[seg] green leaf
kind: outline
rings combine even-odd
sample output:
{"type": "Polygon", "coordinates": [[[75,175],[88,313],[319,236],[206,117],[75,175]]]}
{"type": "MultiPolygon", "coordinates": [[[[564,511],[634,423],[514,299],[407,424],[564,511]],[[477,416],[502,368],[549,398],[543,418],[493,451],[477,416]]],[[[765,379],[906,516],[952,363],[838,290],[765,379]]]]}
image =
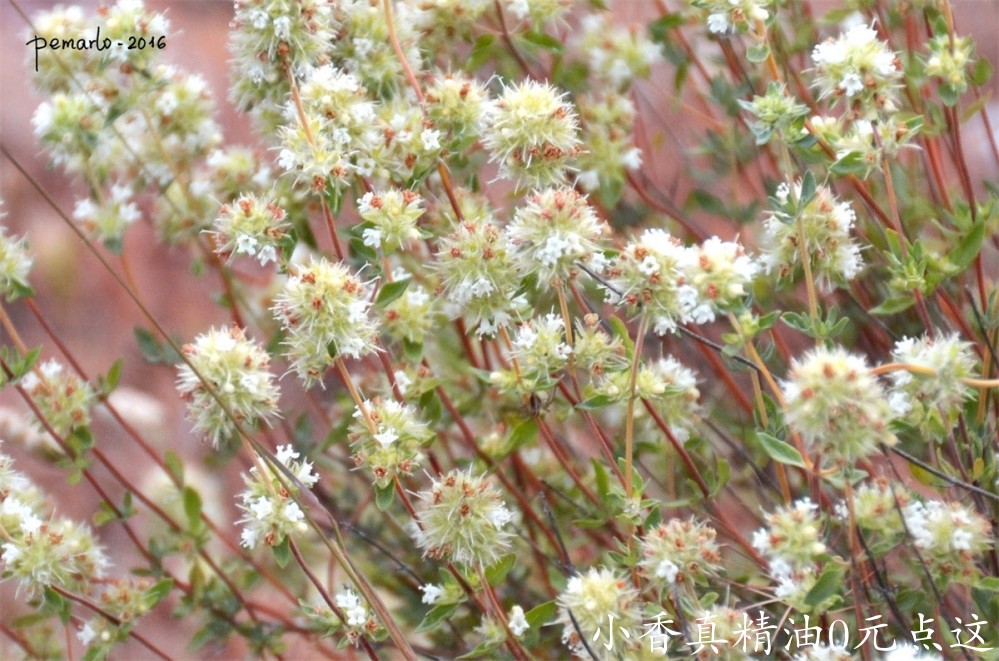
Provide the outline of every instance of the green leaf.
{"type": "Polygon", "coordinates": [[[386,511],[393,505],[395,498],[395,491],[393,483],[383,487],[375,485],[375,499],[376,507],[381,511],[386,511]]]}
{"type": "Polygon", "coordinates": [[[113,363],[105,377],[106,393],[108,394],[116,388],[120,381],[122,366],[122,360],[119,358],[113,363]]]}
{"type": "Polygon", "coordinates": [[[631,338],[625,322],[617,316],[610,316],[608,320],[613,335],[619,338],[622,342],[626,350],[627,356],[631,358],[634,351],[634,343],[631,338]]]}
{"type": "Polygon", "coordinates": [[[812,331],[812,323],[810,318],[806,315],[793,312],[786,312],[781,315],[781,319],[785,324],[794,329],[806,334],[811,335],[812,331]]]}
{"type": "Polygon", "coordinates": [[[817,184],[813,172],[809,170],[805,174],[802,181],[800,197],[798,201],[799,207],[803,207],[809,203],[815,196],[817,188],[817,184]]]}
{"type": "Polygon", "coordinates": [[[164,457],[164,463],[167,470],[177,484],[183,485],[184,481],[184,466],[178,455],[171,450],[167,450],[164,457]]]}
{"type": "Polygon", "coordinates": [[[466,660],[479,658],[484,656],[504,643],[503,640],[491,640],[487,639],[479,644],[466,654],[456,657],[456,660],[466,660]]]}
{"type": "Polygon", "coordinates": [[[56,614],[63,624],[68,624],[70,620],[70,604],[59,592],[55,591],[52,587],[46,586],[43,593],[43,602],[44,610],[49,613],[56,614]]]}
{"type": "Polygon", "coordinates": [[[836,596],[843,589],[843,579],[845,572],[845,568],[839,565],[829,564],[805,597],[805,604],[811,607],[819,606],[832,597],[836,596]]]}
{"type": "Polygon", "coordinates": [[[543,603],[531,609],[525,614],[525,618],[532,629],[538,629],[552,621],[557,613],[557,602],[554,600],[543,603]]]}
{"type": "Polygon", "coordinates": [[[709,477],[710,485],[709,494],[713,499],[727,483],[730,476],[730,465],[726,459],[719,458],[713,475],[709,477]]]}
{"type": "Polygon", "coordinates": [[[457,609],[462,604],[458,603],[442,604],[433,606],[416,629],[415,633],[421,633],[435,629],[443,621],[450,617],[457,609]]]}
{"type": "Polygon", "coordinates": [[[994,592],[999,592],[999,577],[989,577],[985,578],[980,578],[975,581],[974,586],[975,588],[994,592]]]}
{"type": "Polygon", "coordinates": [[[975,63],[972,69],[970,79],[972,83],[978,86],[982,86],[986,84],[992,76],[993,68],[990,62],[984,58],[980,58],[975,63]]]}
{"type": "Polygon", "coordinates": [[[746,56],[749,61],[756,64],[761,63],[767,60],[770,54],[770,50],[768,44],[764,43],[759,43],[751,46],[746,50],[746,56]]]}
{"type": "Polygon", "coordinates": [[[133,331],[138,342],[140,351],[148,363],[157,363],[162,361],[162,349],[152,332],[140,327],[135,327],[133,331]]]}
{"type": "Polygon", "coordinates": [[[610,484],[608,472],[601,461],[595,458],[591,460],[594,471],[594,477],[597,493],[602,500],[606,497],[610,489],[610,484]]]}
{"type": "Polygon", "coordinates": [[[957,271],[963,271],[972,263],[979,253],[985,236],[985,222],[976,222],[971,228],[969,232],[965,233],[947,257],[949,262],[955,266],[957,271]]]}
{"type": "Polygon", "coordinates": [[[648,25],[648,29],[650,37],[654,42],[661,43],[665,42],[667,38],[667,34],[670,30],[678,28],[682,26],[684,22],[683,14],[678,13],[668,13],[653,21],[648,25]]]}
{"type": "Polygon", "coordinates": [[[561,53],[564,49],[562,43],[557,39],[546,33],[539,31],[529,31],[522,36],[526,41],[540,47],[553,53],[561,53]]]}
{"type": "Polygon", "coordinates": [[[765,451],[775,462],[804,468],[805,464],[801,455],[794,447],[783,441],[765,432],[757,431],[756,436],[765,451]]]}
{"type": "Polygon", "coordinates": [[[527,419],[516,425],[512,430],[506,444],[508,452],[512,452],[532,442],[538,433],[538,428],[536,422],[532,419],[527,419]]]}
{"type": "Polygon", "coordinates": [[[382,286],[377,296],[375,303],[376,306],[384,308],[403,295],[412,280],[408,278],[403,280],[397,280],[393,282],[387,283],[382,286]]]}
{"type": "Polygon", "coordinates": [[[184,487],[182,494],[183,508],[188,520],[190,529],[194,529],[200,526],[201,522],[202,500],[197,491],[190,487],[184,487]]]}
{"type": "Polygon", "coordinates": [[[937,476],[916,464],[910,462],[909,467],[910,472],[916,480],[925,485],[937,488],[944,488],[950,486],[947,481],[937,476]]]}
{"type": "Polygon", "coordinates": [[[143,596],[143,603],[146,609],[151,609],[167,597],[173,588],[174,582],[172,578],[167,578],[161,580],[156,583],[145,592],[143,596]]]}
{"type": "Polygon", "coordinates": [[[487,580],[490,585],[495,587],[503,582],[510,571],[516,563],[517,557],[516,553],[508,553],[499,560],[485,570],[485,575],[487,580]]]}
{"type": "Polygon", "coordinates": [[[467,60],[467,66],[470,71],[475,71],[492,58],[493,45],[495,41],[495,36],[486,34],[477,38],[474,44],[467,60]]]}
{"type": "Polygon", "coordinates": [[[284,568],[287,566],[291,559],[292,555],[290,547],[291,540],[289,536],[285,535],[280,544],[276,545],[272,549],[275,559],[279,567],[284,568]]]}
{"type": "Polygon", "coordinates": [[[616,399],[608,395],[602,394],[587,399],[577,404],[575,408],[579,410],[588,411],[604,408],[616,402],[616,399]]]}
{"type": "Polygon", "coordinates": [[[909,308],[915,303],[915,297],[911,294],[902,294],[890,297],[874,308],[870,310],[870,313],[876,315],[887,315],[899,313],[909,308]]]}

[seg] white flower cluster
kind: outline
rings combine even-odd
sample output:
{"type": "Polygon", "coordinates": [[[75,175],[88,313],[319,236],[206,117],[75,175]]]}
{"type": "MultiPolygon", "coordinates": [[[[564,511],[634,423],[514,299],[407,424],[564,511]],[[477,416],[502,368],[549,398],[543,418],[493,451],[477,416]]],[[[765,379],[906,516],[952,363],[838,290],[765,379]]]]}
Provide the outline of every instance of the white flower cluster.
{"type": "Polygon", "coordinates": [[[250,425],[260,421],[270,424],[278,415],[279,390],[269,369],[270,357],[259,344],[247,338],[241,328],[211,329],[182,348],[189,363],[179,364],[177,388],[181,398],[187,402],[188,416],[194,423],[194,430],[212,439],[213,446],[217,447],[221,441],[234,437],[237,432],[237,424],[250,425]],[[216,397],[226,404],[224,409],[216,397]]]}
{"type": "Polygon", "coordinates": [[[236,254],[243,254],[256,258],[262,266],[277,261],[277,250],[290,225],[285,220],[286,214],[284,210],[271,200],[253,195],[242,195],[232,204],[223,204],[214,223],[214,236],[217,243],[215,251],[230,258],[236,254]]]}
{"type": "Polygon", "coordinates": [[[860,118],[873,118],[883,113],[889,114],[897,109],[897,92],[903,73],[896,56],[878,36],[877,31],[866,25],[855,25],[837,38],[830,38],[815,46],[811,56],[815,65],[815,86],[819,89],[820,97],[845,98],[860,118]]]}
{"type": "Polygon", "coordinates": [[[644,309],[654,322],[656,333],[662,335],[675,330],[678,324],[691,322],[701,324],[714,320],[716,312],[741,305],[758,267],[739,244],[712,237],[699,246],[687,247],[664,230],[652,229],[645,231],[639,239],[631,242],[604,271],[609,276],[608,297],[631,309],[644,309]]]}
{"type": "Polygon", "coordinates": [[[860,255],[860,248],[849,234],[857,218],[849,202],[839,202],[829,188],[820,185],[811,200],[801,202],[802,187],[800,182],[794,182],[792,187],[783,182],[778,188],[774,198],[776,205],[764,221],[766,233],[764,240],[765,249],[760,259],[766,273],[775,273],[779,280],[790,280],[802,269],[799,243],[803,238],[813,277],[819,285],[828,287],[833,283],[844,283],[852,280],[860,271],[863,265],[860,255]]]}
{"type": "Polygon", "coordinates": [[[326,369],[340,356],[360,357],[376,350],[377,327],[367,313],[370,303],[367,297],[367,287],[341,263],[333,263],[322,257],[311,258],[308,265],[293,265],[291,274],[275,301],[273,312],[287,333],[286,354],[299,377],[309,386],[321,379],[326,369]]]}
{"type": "Polygon", "coordinates": [[[15,469],[9,456],[0,453],[0,527],[4,532],[0,552],[1,577],[17,579],[19,586],[34,596],[50,585],[76,593],[88,594],[91,581],[102,578],[108,561],[89,528],[67,518],[53,517],[48,510],[43,494],[26,476],[15,469]]]}
{"type": "MultiPolygon", "coordinates": [[[[269,475],[264,479],[254,466],[248,475],[244,474],[243,479],[247,487],[240,496],[239,508],[243,511],[245,516],[236,522],[242,525],[241,544],[251,550],[261,543],[271,547],[281,544],[287,535],[307,531],[304,513],[291,495],[297,491],[296,485],[286,484],[286,478],[274,468],[268,468],[269,475]]],[[[290,444],[277,447],[276,458],[306,489],[314,486],[319,479],[308,460],[297,461],[301,455],[290,444]]]]}

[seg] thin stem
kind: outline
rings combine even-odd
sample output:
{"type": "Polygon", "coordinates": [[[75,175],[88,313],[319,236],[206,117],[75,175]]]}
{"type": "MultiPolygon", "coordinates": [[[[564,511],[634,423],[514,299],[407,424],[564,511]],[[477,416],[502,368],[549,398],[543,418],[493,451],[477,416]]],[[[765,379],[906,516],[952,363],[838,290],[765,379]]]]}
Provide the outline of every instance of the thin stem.
{"type": "Polygon", "coordinates": [[[625,425],[625,490],[626,498],[631,499],[633,490],[633,472],[634,412],[636,397],[637,378],[645,336],[647,331],[648,321],[648,313],[643,313],[640,318],[639,324],[634,345],[634,349],[629,382],[629,396],[627,407],[625,425]]]}

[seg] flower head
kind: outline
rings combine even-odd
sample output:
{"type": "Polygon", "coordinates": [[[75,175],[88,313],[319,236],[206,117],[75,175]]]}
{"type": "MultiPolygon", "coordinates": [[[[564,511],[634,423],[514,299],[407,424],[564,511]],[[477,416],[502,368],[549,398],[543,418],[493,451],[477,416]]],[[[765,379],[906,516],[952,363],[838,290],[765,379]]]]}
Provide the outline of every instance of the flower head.
{"type": "Polygon", "coordinates": [[[815,65],[815,87],[820,91],[820,97],[845,98],[853,111],[861,118],[874,118],[883,112],[887,114],[896,109],[897,92],[903,73],[894,53],[889,49],[887,44],[879,39],[876,30],[866,25],[855,25],[837,38],[830,38],[815,46],[812,53],[812,58],[815,65]]]}
{"type": "Polygon", "coordinates": [[[892,356],[895,362],[927,369],[931,374],[903,370],[892,372],[890,376],[893,383],[891,394],[892,401],[904,411],[903,419],[938,436],[946,435],[956,422],[963,404],[973,393],[972,389],[963,383],[962,379],[971,377],[977,361],[971,344],[960,339],[957,334],[938,337],[904,338],[896,343],[892,356]]]}
{"type": "Polygon", "coordinates": [[[354,452],[354,460],[357,465],[367,467],[372,474],[375,485],[380,488],[388,487],[398,475],[408,475],[419,466],[422,448],[434,438],[434,434],[412,406],[404,405],[392,400],[365,403],[367,420],[360,410],[355,410],[353,423],[350,428],[349,438],[354,452]]]}
{"type": "MultiPolygon", "coordinates": [[[[243,524],[240,543],[251,550],[261,543],[271,547],[281,544],[287,535],[307,531],[304,513],[291,495],[298,492],[295,484],[286,484],[286,478],[274,468],[267,467],[268,476],[263,477],[254,466],[248,475],[244,474],[243,479],[247,488],[241,493],[239,507],[245,515],[236,523],[243,524]]],[[[311,462],[304,460],[298,461],[300,454],[289,445],[277,447],[276,458],[306,488],[313,487],[320,477],[313,471],[311,462]]]]}
{"type": "Polygon", "coordinates": [[[414,532],[417,545],[424,550],[424,555],[465,565],[490,566],[510,547],[513,534],[507,528],[513,516],[501,499],[499,491],[484,477],[475,477],[469,472],[454,470],[434,480],[430,488],[417,493],[416,510],[419,524],[414,532]]]}
{"type": "Polygon", "coordinates": [[[501,174],[522,184],[538,186],[561,182],[564,178],[564,169],[579,151],[578,122],[575,111],[564,93],[559,92],[550,85],[529,79],[524,82],[505,87],[500,97],[492,103],[486,115],[483,133],[483,142],[495,161],[499,162],[501,174]]]}
{"type": "Polygon", "coordinates": [[[600,220],[584,196],[572,188],[547,188],[528,196],[525,205],[517,209],[507,231],[512,245],[516,248],[518,262],[523,273],[536,273],[539,277],[539,284],[547,286],[553,278],[569,279],[576,269],[576,262],[588,262],[598,249],[600,237],[608,230],[606,224],[600,220]]]}
{"type": "MultiPolygon", "coordinates": [[[[6,229],[0,225],[0,292],[9,302],[32,291],[27,279],[33,261],[28,253],[26,239],[8,235],[6,229]]],[[[0,212],[0,220],[7,214],[0,212]]]]}
{"type": "Polygon", "coordinates": [[[391,190],[383,192],[367,192],[358,203],[358,211],[363,220],[371,226],[363,231],[364,243],[374,249],[382,248],[386,253],[395,250],[420,236],[416,222],[423,213],[422,200],[419,195],[409,190],[391,190]]]}
{"type": "Polygon", "coordinates": [[[766,273],[776,273],[778,280],[792,280],[801,268],[801,251],[798,245],[803,237],[813,277],[821,285],[840,284],[852,280],[860,271],[862,264],[859,248],[850,235],[856,216],[849,202],[838,202],[831,190],[824,186],[819,186],[810,200],[801,200],[802,186],[798,181],[790,186],[785,183],[779,187],[774,198],[776,207],[765,220],[765,250],[760,259],[766,273]]]}
{"type": "Polygon", "coordinates": [[[716,531],[711,527],[695,519],[683,520],[675,518],[648,531],[642,541],[641,548],[642,559],[640,563],[650,580],[659,585],[668,586],[678,582],[702,582],[706,576],[717,572],[720,566],[721,556],[715,541],[716,531]]]}
{"type": "Polygon", "coordinates": [[[799,359],[793,360],[788,380],[784,385],[788,425],[801,435],[806,444],[830,459],[851,462],[875,452],[881,443],[893,444],[896,438],[888,426],[894,416],[881,385],[871,373],[863,357],[849,353],[841,348],[815,348],[799,359]]]}
{"type": "Polygon", "coordinates": [[[803,498],[764,516],[766,526],[757,530],[753,535],[752,545],[765,556],[770,564],[771,572],[777,576],[787,574],[793,571],[811,567],[813,562],[828,551],[822,540],[822,525],[817,505],[808,498],[803,498]]]}
{"type": "Polygon", "coordinates": [[[280,242],[285,236],[289,225],[285,220],[285,211],[273,201],[253,195],[242,195],[235,203],[222,205],[214,225],[214,234],[216,241],[215,251],[230,258],[236,254],[244,254],[257,258],[261,265],[277,260],[277,252],[280,242]]]}
{"type": "Polygon", "coordinates": [[[377,327],[367,312],[370,305],[367,295],[367,287],[341,263],[332,263],[324,258],[311,258],[309,265],[294,265],[282,291],[275,300],[273,311],[287,333],[286,352],[294,370],[307,386],[321,380],[324,371],[340,356],[360,357],[376,350],[377,327]]]}
{"type": "Polygon", "coordinates": [[[479,335],[493,334],[501,326],[507,325],[527,302],[516,294],[521,281],[512,247],[507,236],[491,223],[465,221],[440,242],[440,250],[437,255],[436,269],[440,275],[446,310],[453,317],[464,316],[472,326],[478,325],[479,335]]]}
{"type": "MultiPolygon", "coordinates": [[[[59,436],[64,436],[74,428],[85,427],[90,424],[90,410],[96,402],[96,396],[88,383],[66,370],[58,361],[51,359],[42,364],[35,370],[29,371],[23,378],[22,385],[47,423],[59,436]]],[[[40,420],[39,427],[44,430],[40,420]]]]}
{"type": "MultiPolygon", "coordinates": [[[[586,573],[578,574],[570,578],[565,589],[556,600],[559,607],[556,623],[563,625],[562,641],[573,653],[581,656],[586,654],[580,635],[585,636],[587,642],[591,641],[596,633],[602,629],[606,636],[608,623],[628,631],[636,630],[640,623],[641,617],[637,592],[629,580],[616,574],[612,569],[602,568],[590,568],[586,573]]],[[[615,636],[616,650],[620,652],[627,641],[621,636],[615,636]]]]}
{"type": "Polygon", "coordinates": [[[674,330],[679,323],[685,323],[693,320],[692,313],[698,304],[698,291],[688,283],[685,270],[692,258],[691,251],[663,229],[651,229],[645,231],[640,238],[629,243],[606,270],[609,280],[608,297],[631,310],[642,310],[654,320],[656,333],[661,335],[674,330]]]}
{"type": "Polygon", "coordinates": [[[260,345],[247,338],[240,328],[211,329],[182,348],[189,363],[179,364],[177,390],[187,403],[188,416],[194,423],[194,430],[211,438],[215,448],[222,441],[233,437],[237,432],[237,424],[253,424],[258,420],[270,424],[278,415],[279,390],[269,369],[269,356],[260,345]],[[228,411],[219,404],[216,397],[224,402],[228,411]],[[206,387],[206,383],[211,385],[211,391],[206,387]]]}

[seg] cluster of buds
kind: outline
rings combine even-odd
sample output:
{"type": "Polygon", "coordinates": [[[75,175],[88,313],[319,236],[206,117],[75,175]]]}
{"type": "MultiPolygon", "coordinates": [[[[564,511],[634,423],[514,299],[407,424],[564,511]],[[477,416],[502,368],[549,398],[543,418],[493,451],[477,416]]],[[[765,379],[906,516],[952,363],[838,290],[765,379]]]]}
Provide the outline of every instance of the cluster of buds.
{"type": "Polygon", "coordinates": [[[521,324],[512,343],[511,359],[516,361],[518,369],[492,373],[490,381],[504,391],[524,389],[529,392],[538,392],[552,388],[557,380],[554,375],[566,366],[572,353],[572,349],[566,341],[564,320],[560,316],[550,313],[542,317],[538,317],[521,324]]]}
{"type": "Polygon", "coordinates": [[[638,170],[642,164],[642,151],[634,144],[633,131],[635,108],[631,100],[623,94],[611,91],[586,94],[578,99],[579,112],[584,125],[583,132],[587,150],[579,154],[576,162],[578,169],[575,182],[588,192],[599,191],[606,205],[613,206],[619,197],[629,173],[638,170]]]}

